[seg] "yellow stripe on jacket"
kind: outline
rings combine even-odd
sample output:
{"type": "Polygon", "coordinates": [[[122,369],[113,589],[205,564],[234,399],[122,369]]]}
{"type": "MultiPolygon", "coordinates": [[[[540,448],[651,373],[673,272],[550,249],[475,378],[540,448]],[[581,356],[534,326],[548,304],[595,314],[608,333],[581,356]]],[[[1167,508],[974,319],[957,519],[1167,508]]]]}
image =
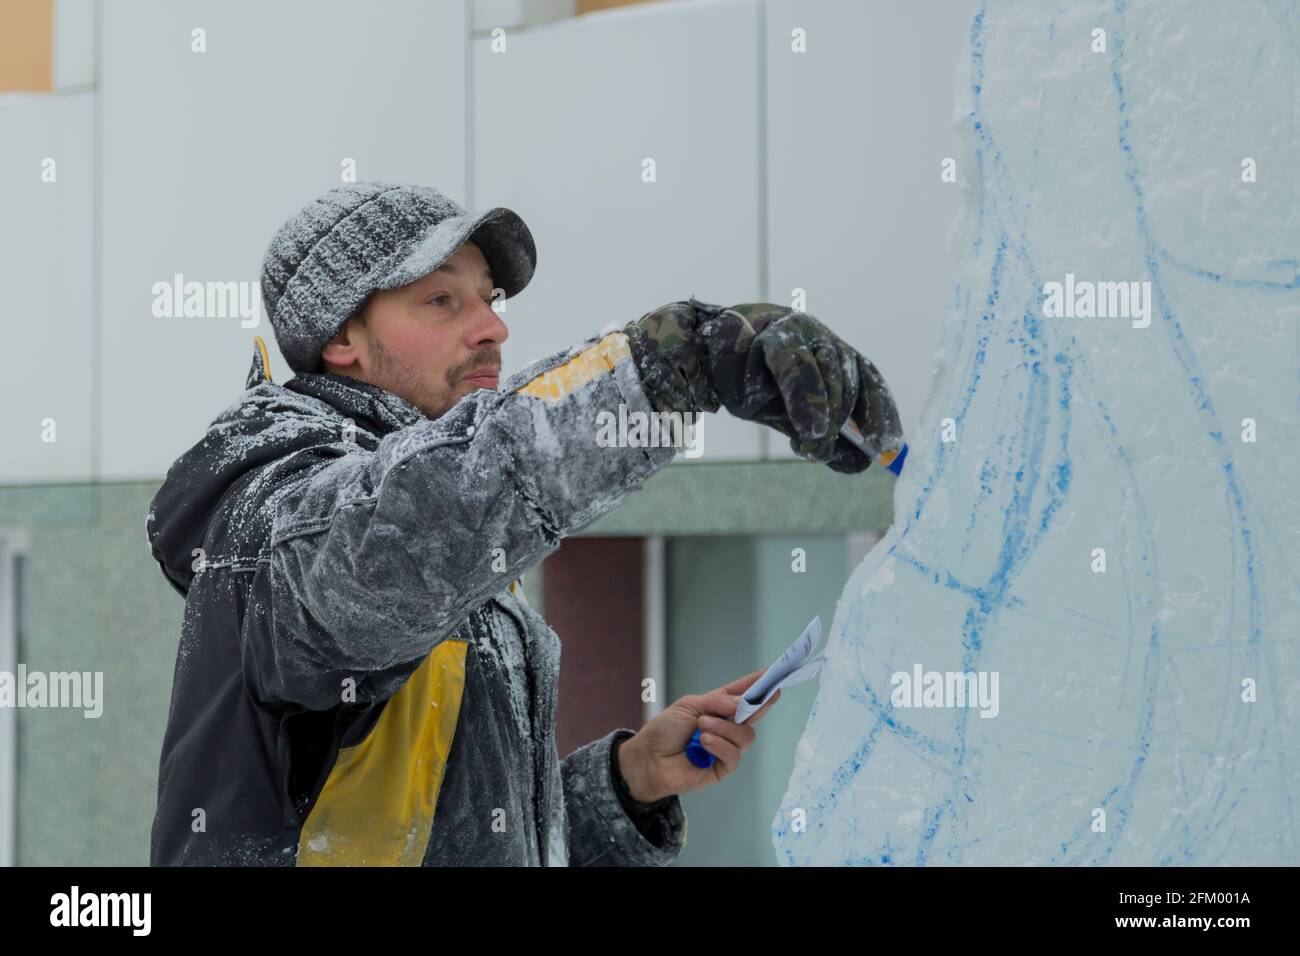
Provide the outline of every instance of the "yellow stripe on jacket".
{"type": "Polygon", "coordinates": [[[439,644],[388,703],[363,742],[341,749],[323,789],[299,834],[298,866],[350,865],[355,866],[419,866],[423,862],[464,692],[467,643],[448,639],[439,644]]]}
{"type": "Polygon", "coordinates": [[[543,373],[518,389],[519,393],[555,402],[598,376],[611,370],[617,362],[631,355],[626,333],[614,331],[582,351],[565,363],[543,373]]]}

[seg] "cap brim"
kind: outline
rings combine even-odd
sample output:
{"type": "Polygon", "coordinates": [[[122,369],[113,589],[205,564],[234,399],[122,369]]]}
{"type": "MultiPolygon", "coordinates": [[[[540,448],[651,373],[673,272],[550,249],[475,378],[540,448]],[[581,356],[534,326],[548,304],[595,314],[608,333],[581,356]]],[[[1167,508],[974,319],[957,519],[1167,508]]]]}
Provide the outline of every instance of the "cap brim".
{"type": "Polygon", "coordinates": [[[521,218],[509,208],[497,207],[477,214],[449,218],[431,228],[408,255],[387,271],[375,285],[376,289],[390,289],[410,283],[435,270],[451,257],[464,242],[473,241],[482,251],[491,272],[494,287],[502,289],[508,298],[518,294],[530,281],[536,266],[536,248],[531,232],[521,218]]]}

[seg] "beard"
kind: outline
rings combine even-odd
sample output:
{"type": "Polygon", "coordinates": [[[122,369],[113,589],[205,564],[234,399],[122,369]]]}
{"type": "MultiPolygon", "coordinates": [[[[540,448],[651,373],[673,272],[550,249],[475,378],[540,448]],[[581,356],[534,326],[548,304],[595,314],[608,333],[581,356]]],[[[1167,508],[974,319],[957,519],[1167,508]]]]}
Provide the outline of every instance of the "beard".
{"type": "Polygon", "coordinates": [[[376,375],[384,388],[405,399],[421,411],[428,419],[437,419],[446,413],[461,398],[485,386],[463,380],[466,374],[485,365],[500,365],[499,350],[493,349],[477,354],[464,364],[454,367],[431,381],[420,374],[419,370],[394,361],[378,340],[374,340],[373,351],[376,375]]]}

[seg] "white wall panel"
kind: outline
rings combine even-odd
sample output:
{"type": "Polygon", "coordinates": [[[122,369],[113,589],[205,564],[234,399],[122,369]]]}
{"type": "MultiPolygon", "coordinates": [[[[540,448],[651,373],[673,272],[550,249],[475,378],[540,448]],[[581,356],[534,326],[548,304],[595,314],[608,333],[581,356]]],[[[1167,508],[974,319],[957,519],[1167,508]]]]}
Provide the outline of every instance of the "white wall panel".
{"type": "Polygon", "coordinates": [[[85,481],[91,477],[95,421],[92,403],[92,351],[93,347],[92,242],[93,187],[92,140],[93,94],[6,94],[0,97],[0,249],[0,324],[4,338],[4,372],[0,379],[0,484],[85,481]],[[45,160],[53,160],[54,182],[41,181],[45,160]],[[52,419],[52,433],[42,423],[52,419]]]}
{"type": "MultiPolygon", "coordinates": [[[[488,38],[474,40],[475,203],[480,207],[508,206],[528,221],[538,243],[538,269],[528,292],[506,310],[511,333],[502,355],[509,370],[596,332],[611,322],[626,323],[661,305],[693,295],[708,302],[751,302],[760,295],[760,122],[757,3],[739,2],[648,4],[507,35],[505,52],[493,52],[488,38]],[[642,160],[655,160],[657,182],[642,183],[642,160]]],[[[703,461],[759,457],[759,427],[721,414],[705,418],[703,461]]]]}
{"type": "Polygon", "coordinates": [[[94,54],[95,0],[54,0],[54,15],[53,81],[55,89],[63,90],[72,87],[84,87],[94,82],[94,54]]]}
{"type": "Polygon", "coordinates": [[[244,328],[241,318],[154,318],[152,285],[178,274],[196,281],[257,281],[266,244],[282,221],[321,191],[339,183],[344,158],[356,159],[358,179],[427,182],[464,202],[466,4],[389,0],[380,5],[337,0],[234,0],[222,4],[143,0],[103,5],[104,188],[103,241],[103,474],[116,479],[161,477],[174,458],[201,437],[203,427],[241,391],[257,333],[272,347],[272,370],[277,381],[290,377],[264,316],[257,328],[244,328]],[[206,30],[206,53],[191,52],[194,29],[206,30]]]}
{"type": "MultiPolygon", "coordinates": [[[[941,159],[958,155],[952,104],[957,62],[976,6],[968,0],[928,2],[923,16],[915,3],[847,0],[769,0],[766,14],[769,166],[770,300],[789,305],[793,288],[807,290],[807,309],[875,363],[891,386],[908,432],[914,429],[930,386],[935,337],[952,291],[953,262],[948,232],[960,208],[960,191],[974,172],[958,168],[956,184],[940,182],[941,159]],[[807,31],[807,53],[791,52],[793,30],[807,31]]],[[[781,435],[771,441],[772,456],[794,458],[781,435]]]]}

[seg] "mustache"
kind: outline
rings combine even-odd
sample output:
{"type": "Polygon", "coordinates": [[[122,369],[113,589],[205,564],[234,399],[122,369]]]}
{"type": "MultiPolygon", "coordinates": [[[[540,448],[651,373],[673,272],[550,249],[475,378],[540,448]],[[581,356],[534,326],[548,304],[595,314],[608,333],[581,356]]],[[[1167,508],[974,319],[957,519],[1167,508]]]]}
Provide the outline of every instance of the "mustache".
{"type": "Polygon", "coordinates": [[[449,384],[454,384],[458,382],[468,373],[485,366],[493,367],[499,372],[502,367],[500,349],[490,349],[475,355],[472,359],[453,369],[449,374],[449,384]]]}

